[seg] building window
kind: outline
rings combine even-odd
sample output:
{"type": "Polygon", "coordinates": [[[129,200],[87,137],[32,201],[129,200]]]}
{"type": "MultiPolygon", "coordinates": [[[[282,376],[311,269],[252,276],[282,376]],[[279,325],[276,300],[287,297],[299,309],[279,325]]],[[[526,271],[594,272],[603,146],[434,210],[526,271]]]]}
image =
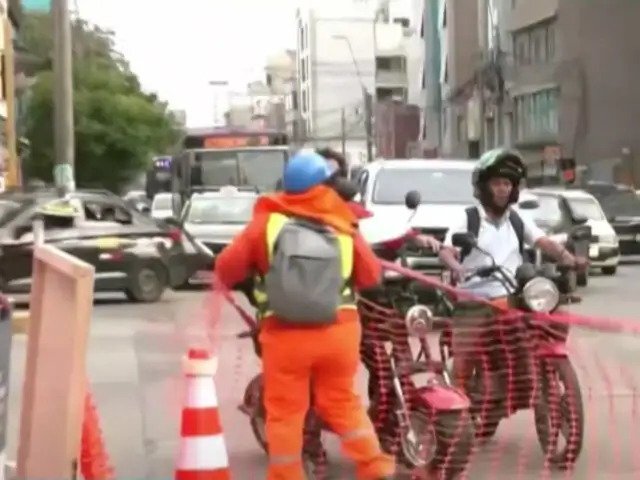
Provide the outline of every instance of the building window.
{"type": "Polygon", "coordinates": [[[550,89],[515,97],[515,108],[516,140],[522,141],[534,140],[551,136],[558,136],[558,107],[559,89],[550,89]]]}
{"type": "Polygon", "coordinates": [[[516,65],[542,64],[551,62],[555,60],[556,52],[556,38],[555,31],[556,27],[555,18],[550,21],[544,22],[513,33],[512,38],[514,57],[516,65]]]}
{"type": "Polygon", "coordinates": [[[298,29],[299,41],[300,50],[304,52],[307,46],[305,29],[303,24],[300,20],[298,29]]]}
{"type": "Polygon", "coordinates": [[[302,99],[302,112],[306,113],[309,111],[308,96],[308,90],[306,89],[303,90],[302,99]]]}
{"type": "Polygon", "coordinates": [[[308,70],[307,67],[308,59],[306,58],[302,58],[301,63],[301,76],[302,82],[306,82],[308,78],[307,74],[308,70]]]}

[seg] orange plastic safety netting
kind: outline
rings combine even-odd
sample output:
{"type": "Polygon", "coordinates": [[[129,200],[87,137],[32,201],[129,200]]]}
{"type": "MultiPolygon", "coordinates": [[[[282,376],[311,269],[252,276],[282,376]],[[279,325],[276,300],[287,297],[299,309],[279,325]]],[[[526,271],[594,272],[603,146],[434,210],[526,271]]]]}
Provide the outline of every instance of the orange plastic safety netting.
{"type": "MultiPolygon", "coordinates": [[[[640,441],[637,392],[640,376],[640,324],[621,319],[590,318],[581,307],[566,307],[561,314],[542,318],[513,311],[498,313],[487,305],[466,299],[455,304],[455,315],[441,318],[437,329],[422,335],[408,335],[405,313],[417,302],[424,300],[400,288],[362,296],[360,308],[364,329],[361,351],[364,369],[358,384],[384,448],[397,456],[400,471],[420,477],[429,472],[437,478],[504,479],[587,478],[635,478],[640,472],[640,456],[635,453],[640,441]]],[[[249,426],[252,419],[236,410],[246,394],[246,387],[260,371],[260,363],[250,339],[237,338],[237,332],[246,331],[253,314],[242,295],[217,289],[185,319],[183,314],[172,329],[181,346],[207,345],[221,357],[220,370],[216,378],[233,474],[263,476],[267,458],[249,426]]],[[[307,457],[321,464],[316,473],[344,479],[350,473],[329,435],[319,435],[318,423],[310,422],[306,431],[307,457]]],[[[431,277],[414,276],[415,283],[422,286],[435,283],[431,277]]],[[[175,376],[171,388],[174,407],[178,402],[175,376]]]]}

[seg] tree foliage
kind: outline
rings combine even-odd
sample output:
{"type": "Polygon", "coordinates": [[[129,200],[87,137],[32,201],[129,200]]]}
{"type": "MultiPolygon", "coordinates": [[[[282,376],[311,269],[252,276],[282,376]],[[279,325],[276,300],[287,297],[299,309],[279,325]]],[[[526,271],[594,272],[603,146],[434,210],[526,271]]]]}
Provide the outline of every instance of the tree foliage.
{"type": "MultiPolygon", "coordinates": [[[[117,191],[148,166],[151,155],[164,152],[174,144],[177,138],[176,122],[167,109],[167,105],[159,101],[155,95],[142,91],[138,78],[130,69],[127,62],[115,49],[113,33],[76,19],[73,24],[74,61],[73,65],[74,89],[75,155],[75,175],[78,186],[102,187],[117,191]]],[[[25,135],[30,143],[30,154],[24,165],[25,174],[51,181],[54,162],[53,76],[51,69],[52,33],[50,16],[45,14],[27,14],[21,34],[21,41],[28,54],[25,70],[36,77],[29,95],[24,121],[25,135]]]]}

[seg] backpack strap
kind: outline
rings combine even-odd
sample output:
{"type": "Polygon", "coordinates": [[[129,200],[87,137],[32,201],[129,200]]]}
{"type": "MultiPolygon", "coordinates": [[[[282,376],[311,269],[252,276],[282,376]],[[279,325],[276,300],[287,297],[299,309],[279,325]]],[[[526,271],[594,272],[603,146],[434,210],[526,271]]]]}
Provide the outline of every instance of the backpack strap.
{"type": "Polygon", "coordinates": [[[525,228],[524,223],[520,215],[514,209],[510,209],[509,218],[510,223],[516,234],[519,244],[519,251],[522,256],[524,249],[524,244],[525,228]]]}
{"type": "MultiPolygon", "coordinates": [[[[467,220],[467,232],[473,234],[477,238],[479,234],[481,218],[480,220],[480,212],[476,206],[472,206],[465,209],[465,212],[467,220]]],[[[460,257],[462,262],[469,254],[471,250],[466,248],[461,250],[460,257]]]]}

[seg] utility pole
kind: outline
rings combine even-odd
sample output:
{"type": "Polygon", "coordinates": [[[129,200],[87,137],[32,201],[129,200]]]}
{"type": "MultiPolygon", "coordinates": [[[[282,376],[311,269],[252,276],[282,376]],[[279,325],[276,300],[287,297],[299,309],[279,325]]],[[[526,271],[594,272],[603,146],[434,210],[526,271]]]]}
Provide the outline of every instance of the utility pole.
{"type": "Polygon", "coordinates": [[[346,119],[346,113],[345,108],[341,108],[341,152],[343,156],[346,156],[347,128],[346,119]]]}
{"type": "Polygon", "coordinates": [[[74,171],[75,139],[74,134],[73,99],[72,54],[71,23],[68,0],[53,0],[51,4],[53,24],[53,63],[54,85],[54,125],[56,165],[54,169],[54,178],[57,186],[63,193],[75,190],[74,171]]]}
{"type": "Polygon", "coordinates": [[[15,71],[13,41],[13,26],[7,14],[3,19],[4,44],[3,67],[4,76],[3,81],[7,115],[5,125],[6,148],[8,156],[6,160],[6,177],[5,186],[8,188],[20,186],[21,180],[21,174],[17,150],[16,115],[15,88],[15,71]]]}
{"type": "Polygon", "coordinates": [[[362,89],[364,106],[366,143],[367,158],[367,162],[372,162],[374,159],[373,151],[374,131],[373,124],[374,120],[373,103],[373,97],[363,85],[362,89]]]}

